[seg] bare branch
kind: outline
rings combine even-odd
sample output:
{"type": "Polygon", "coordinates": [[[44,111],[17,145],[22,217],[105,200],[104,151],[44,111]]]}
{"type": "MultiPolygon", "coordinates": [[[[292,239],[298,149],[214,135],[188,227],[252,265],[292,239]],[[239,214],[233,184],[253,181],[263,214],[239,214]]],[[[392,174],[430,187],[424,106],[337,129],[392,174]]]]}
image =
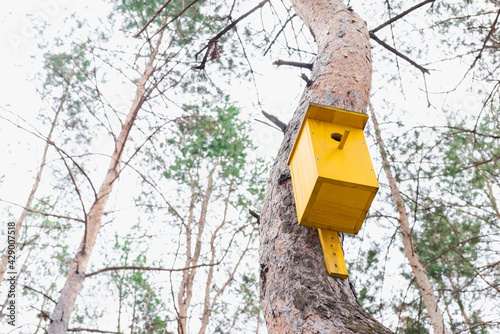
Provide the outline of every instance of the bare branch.
{"type": "Polygon", "coordinates": [[[260,224],[260,215],[258,214],[254,211],[250,209],[249,210],[249,214],[255,218],[257,219],[257,224],[260,224]]]}
{"type": "Polygon", "coordinates": [[[369,34],[371,39],[375,40],[375,41],[388,50],[405,60],[415,67],[419,69],[422,73],[426,74],[430,74],[429,70],[418,64],[405,55],[398,51],[397,50],[381,40],[372,32],[370,30],[369,34]]]}
{"type": "Polygon", "coordinates": [[[109,331],[96,329],[82,328],[68,328],[67,331],[70,332],[91,332],[98,333],[115,334],[122,334],[121,332],[109,331]]]}
{"type": "Polygon", "coordinates": [[[280,131],[282,130],[277,127],[264,121],[260,120],[256,118],[253,119],[258,122],[259,122],[268,126],[279,131],[280,131]]]}
{"type": "Polygon", "coordinates": [[[291,66],[302,68],[306,68],[307,69],[312,70],[313,66],[313,64],[311,63],[306,63],[291,61],[281,60],[277,60],[272,63],[273,65],[277,65],[278,67],[282,65],[291,66]]]}
{"type": "Polygon", "coordinates": [[[484,235],[481,235],[473,237],[470,238],[459,242],[445,250],[440,254],[424,263],[423,266],[426,267],[429,263],[433,262],[455,248],[462,244],[473,241],[474,240],[480,238],[485,237],[484,235]]]}
{"type": "Polygon", "coordinates": [[[262,114],[270,121],[278,127],[280,128],[283,133],[285,133],[287,126],[286,124],[279,120],[276,116],[269,114],[263,110],[262,109],[262,114]]]}
{"type": "Polygon", "coordinates": [[[67,216],[60,215],[56,214],[53,214],[37,210],[22,206],[22,205],[12,202],[6,200],[0,199],[0,202],[3,202],[11,204],[20,207],[28,212],[42,215],[47,217],[51,217],[63,219],[72,220],[84,223],[85,222],[83,219],[67,216]]]}
{"type": "Polygon", "coordinates": [[[306,86],[309,87],[313,82],[314,81],[310,80],[306,74],[302,73],[300,77],[306,82],[306,86]]]}
{"type": "Polygon", "coordinates": [[[91,277],[101,273],[109,271],[126,270],[132,270],[155,271],[176,272],[189,270],[201,267],[207,267],[219,265],[221,263],[222,259],[221,260],[212,264],[201,264],[188,267],[180,268],[174,268],[168,269],[170,268],[152,267],[130,266],[117,266],[104,268],[91,273],[85,275],[85,278],[91,277]]]}
{"type": "Polygon", "coordinates": [[[500,10],[499,10],[492,25],[490,30],[483,43],[483,45],[479,53],[474,60],[469,69],[467,72],[468,72],[475,66],[477,62],[482,56],[482,54],[486,47],[486,45],[490,39],[494,32],[500,15],[500,10]]]}
{"type": "Polygon", "coordinates": [[[64,164],[67,170],[74,187],[81,204],[84,217],[85,229],[84,239],[83,242],[83,247],[85,247],[87,234],[87,213],[83,199],[79,188],[74,177],[72,172],[63,155],[61,150],[55,145],[54,146],[61,157],[64,164]]]}
{"type": "Polygon", "coordinates": [[[50,141],[49,140],[49,144],[51,144],[57,151],[61,156],[61,157],[64,161],[64,157],[62,157],[61,153],[65,155],[78,169],[87,180],[94,194],[94,197],[97,202],[98,196],[96,190],[90,178],[85,171],[73,158],[73,157],[57,146],[54,142],[50,141]]]}
{"type": "Polygon", "coordinates": [[[265,56],[268,52],[279,36],[283,31],[287,24],[295,17],[296,17],[296,14],[293,14],[292,16],[287,19],[281,28],[278,32],[275,37],[271,42],[265,51],[264,50],[263,56],[265,56]]]}
{"type": "Polygon", "coordinates": [[[210,47],[221,37],[225,34],[231,29],[237,25],[240,21],[244,19],[258,9],[262,7],[268,2],[271,0],[265,0],[261,2],[256,6],[246,13],[242,15],[234,21],[232,22],[225,28],[212,38],[206,46],[195,55],[197,57],[200,53],[206,49],[208,49],[200,65],[194,67],[194,69],[199,69],[201,70],[205,68],[205,65],[210,51],[210,47]]]}
{"type": "Polygon", "coordinates": [[[167,26],[178,18],[188,9],[197,2],[201,0],[194,0],[190,3],[176,15],[169,21],[162,26],[155,34],[155,35],[160,32],[164,30],[167,26]]]}
{"type": "Polygon", "coordinates": [[[27,289],[42,295],[43,296],[47,299],[54,303],[55,305],[56,301],[49,296],[42,292],[30,287],[26,285],[23,285],[23,288],[27,289]]]}
{"type": "Polygon", "coordinates": [[[426,0],[412,7],[398,15],[394,17],[382,24],[375,28],[371,30],[370,29],[370,33],[374,33],[398,20],[417,9],[423,6],[428,3],[433,3],[436,1],[434,0],[426,0]]]}
{"type": "Polygon", "coordinates": [[[144,30],[149,26],[160,13],[170,4],[171,0],[167,0],[165,3],[152,17],[144,26],[134,37],[137,38],[141,35],[144,30]]]}

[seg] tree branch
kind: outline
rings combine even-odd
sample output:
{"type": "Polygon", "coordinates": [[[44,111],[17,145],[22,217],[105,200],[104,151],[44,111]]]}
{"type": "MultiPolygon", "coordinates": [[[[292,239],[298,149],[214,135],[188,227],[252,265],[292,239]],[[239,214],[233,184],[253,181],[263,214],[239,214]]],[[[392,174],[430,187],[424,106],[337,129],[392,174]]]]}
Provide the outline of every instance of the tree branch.
{"type": "Polygon", "coordinates": [[[262,109],[262,114],[270,121],[278,127],[280,128],[283,133],[285,133],[287,127],[286,124],[279,120],[276,116],[269,114],[263,110],[262,109]]]}
{"type": "Polygon", "coordinates": [[[249,210],[249,214],[255,218],[257,219],[257,224],[260,224],[260,215],[258,214],[254,211],[250,209],[249,210]]]}
{"type": "Polygon", "coordinates": [[[287,24],[295,17],[296,17],[296,14],[293,14],[292,16],[287,19],[281,28],[278,32],[273,40],[269,45],[263,54],[263,56],[265,56],[275,42],[279,36],[283,31],[287,24]]]}
{"type": "Polygon", "coordinates": [[[160,32],[164,30],[167,26],[178,18],[188,9],[197,2],[201,0],[194,0],[190,3],[176,15],[168,22],[163,25],[155,34],[155,35],[160,32]]]}
{"type": "Polygon", "coordinates": [[[56,303],[56,301],[49,296],[42,292],[30,287],[26,285],[23,285],[23,288],[27,289],[42,295],[43,296],[47,299],[54,303],[55,305],[56,303]]]}
{"type": "Polygon", "coordinates": [[[419,69],[422,73],[426,74],[430,74],[429,70],[418,64],[405,55],[398,51],[397,50],[381,40],[372,32],[370,30],[369,34],[371,39],[375,40],[375,41],[388,50],[405,60],[415,67],[419,69]]]}
{"type": "Polygon", "coordinates": [[[134,37],[137,38],[141,35],[144,31],[154,20],[166,7],[167,6],[170,4],[171,0],[167,0],[164,5],[160,8],[144,26],[134,37]]]}
{"type": "Polygon", "coordinates": [[[400,19],[415,10],[423,6],[428,3],[433,3],[436,1],[434,0],[426,0],[412,7],[398,15],[392,18],[384,23],[373,29],[368,32],[373,33],[374,33],[396,21],[400,19]]]}
{"type": "Polygon", "coordinates": [[[264,121],[260,120],[256,118],[254,118],[254,120],[270,127],[279,131],[280,131],[282,130],[277,127],[264,121]]]}
{"type": "Polygon", "coordinates": [[[196,265],[188,267],[180,268],[172,268],[172,269],[156,267],[152,267],[130,266],[117,266],[104,268],[91,273],[85,275],[85,279],[86,278],[105,272],[109,271],[126,270],[133,270],[154,271],[158,271],[175,272],[188,270],[201,267],[208,267],[218,265],[222,262],[222,258],[221,260],[215,263],[211,264],[204,264],[196,265]]]}
{"type": "Polygon", "coordinates": [[[67,216],[60,215],[56,214],[53,214],[37,210],[32,209],[13,202],[8,201],[1,199],[0,198],[0,202],[3,202],[11,204],[19,207],[26,211],[31,213],[38,214],[48,217],[51,217],[63,219],[72,220],[84,223],[85,222],[83,219],[67,216]]]}
{"type": "Polygon", "coordinates": [[[485,50],[487,42],[489,41],[492,35],[495,30],[500,14],[500,10],[499,10],[495,19],[488,34],[485,39],[481,49],[479,53],[474,60],[469,69],[468,72],[475,66],[477,62],[482,56],[483,51],[485,50]]]}
{"type": "Polygon", "coordinates": [[[308,78],[306,74],[302,73],[300,77],[306,82],[306,86],[308,87],[314,82],[308,78]]]}
{"type": "Polygon", "coordinates": [[[96,329],[82,328],[68,328],[67,331],[70,332],[91,332],[98,333],[115,334],[122,334],[122,332],[109,331],[96,329]]]}
{"type": "Polygon", "coordinates": [[[278,67],[282,65],[291,66],[302,68],[306,68],[312,71],[313,65],[312,63],[306,63],[291,61],[281,60],[277,60],[272,63],[273,65],[277,65],[278,67]]]}
{"type": "Polygon", "coordinates": [[[208,49],[207,50],[203,59],[199,66],[192,67],[195,69],[199,69],[201,70],[205,68],[205,66],[211,46],[215,43],[216,39],[217,40],[225,34],[231,29],[236,26],[239,22],[251,14],[258,9],[262,7],[268,2],[271,0],[265,0],[261,2],[256,6],[246,13],[242,15],[217,34],[217,35],[212,38],[206,46],[195,55],[196,58],[200,53],[206,49],[208,49]]]}
{"type": "Polygon", "coordinates": [[[429,260],[423,264],[424,267],[433,262],[455,248],[462,244],[473,241],[476,239],[481,238],[486,236],[483,235],[478,235],[480,236],[475,236],[459,242],[445,250],[440,254],[429,260]]]}

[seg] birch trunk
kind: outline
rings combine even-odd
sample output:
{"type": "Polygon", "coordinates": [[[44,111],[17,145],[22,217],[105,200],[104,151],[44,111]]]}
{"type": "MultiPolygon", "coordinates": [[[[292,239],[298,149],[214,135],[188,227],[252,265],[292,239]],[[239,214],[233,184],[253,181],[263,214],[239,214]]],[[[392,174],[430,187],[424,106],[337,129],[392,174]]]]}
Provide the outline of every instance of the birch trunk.
{"type": "Polygon", "coordinates": [[[420,262],[413,242],[411,229],[405,204],[401,194],[392,173],[386,154],[385,145],[381,136],[379,126],[373,110],[371,110],[371,116],[382,159],[383,168],[387,177],[393,200],[398,210],[399,216],[399,223],[403,241],[404,251],[416,280],[433,329],[435,334],[448,334],[445,326],[443,317],[438,306],[438,302],[431,284],[423,266],[420,262]]]}
{"type": "Polygon", "coordinates": [[[196,196],[194,186],[192,186],[192,196],[189,219],[186,231],[186,261],[185,268],[194,267],[184,271],[183,276],[178,293],[178,312],[178,334],[188,334],[188,324],[187,320],[193,294],[193,287],[194,281],[197,271],[197,265],[201,254],[202,240],[204,230],[206,222],[206,218],[208,211],[208,206],[211,198],[213,187],[213,176],[217,167],[220,162],[216,162],[211,170],[209,175],[207,187],[204,194],[201,209],[200,217],[197,224],[198,229],[196,237],[194,255],[191,251],[192,234],[193,228],[192,224],[194,219],[193,214],[195,200],[196,196]]]}
{"type": "Polygon", "coordinates": [[[149,57],[145,70],[140,79],[137,85],[136,93],[129,112],[126,117],[121,130],[115,142],[115,149],[110,161],[109,167],[100,188],[96,199],[86,217],[86,227],[84,235],[75,256],[70,265],[66,281],[51,316],[51,320],[47,332],[50,334],[62,334],[67,332],[70,317],[72,313],[76,299],[82,287],[85,276],[88,263],[98,236],[105,207],[114,184],[119,175],[120,169],[120,163],[123,151],[136,117],[146,98],[146,85],[154,71],[153,66],[153,61],[155,60],[161,40],[161,33],[155,47],[149,57]]]}
{"type": "MultiPolygon", "coordinates": [[[[27,201],[25,206],[15,226],[14,244],[16,244],[21,231],[21,229],[25,219],[30,211],[32,207],[32,203],[39,185],[44,168],[46,163],[46,159],[48,151],[51,141],[52,134],[58,119],[59,114],[62,109],[68,94],[68,88],[66,88],[52,122],[51,127],[47,136],[41,162],[33,185],[27,201]]],[[[3,281],[3,277],[5,273],[7,267],[8,259],[8,248],[7,248],[2,256],[0,266],[0,286],[3,281]]]]}
{"type": "Polygon", "coordinates": [[[310,29],[318,44],[318,53],[313,65],[311,84],[306,88],[295,113],[287,128],[284,139],[270,174],[260,225],[261,294],[263,310],[269,333],[389,333],[391,332],[363,310],[349,281],[330,277],[326,270],[322,251],[316,228],[298,226],[289,167],[285,164],[309,101],[340,108],[366,113],[371,85],[371,49],[366,23],[340,1],[320,0],[292,0],[296,13],[310,29]]]}

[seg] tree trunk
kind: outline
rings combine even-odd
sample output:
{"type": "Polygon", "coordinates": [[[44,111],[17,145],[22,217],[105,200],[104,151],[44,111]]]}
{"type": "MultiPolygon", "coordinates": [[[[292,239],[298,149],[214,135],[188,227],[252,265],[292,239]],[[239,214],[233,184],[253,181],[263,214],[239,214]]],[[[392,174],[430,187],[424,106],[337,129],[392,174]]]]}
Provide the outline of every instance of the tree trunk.
{"type": "Polygon", "coordinates": [[[309,101],[340,108],[366,113],[371,85],[371,48],[365,21],[339,1],[323,0],[292,0],[296,12],[310,29],[318,44],[318,54],[313,65],[311,84],[306,88],[295,113],[287,128],[282,145],[271,171],[261,218],[260,233],[261,289],[262,305],[269,333],[391,333],[363,310],[349,281],[330,277],[326,269],[317,229],[298,225],[289,168],[286,162],[309,101]]]}
{"type": "MultiPolygon", "coordinates": [[[[59,114],[61,111],[66,100],[69,88],[67,87],[64,92],[61,98],[60,103],[57,109],[48,134],[46,139],[46,143],[44,149],[41,162],[33,185],[27,201],[25,206],[15,226],[14,241],[16,245],[25,219],[32,208],[32,203],[35,197],[35,194],[38,188],[46,162],[47,155],[50,144],[53,131],[56,125],[59,114]]],[[[6,248],[2,256],[0,266],[0,286],[3,281],[3,277],[6,271],[9,256],[8,251],[10,249],[6,248]]]]}
{"type": "Polygon", "coordinates": [[[62,334],[67,332],[70,317],[72,313],[76,299],[82,287],[86,272],[86,269],[100,230],[106,204],[114,184],[120,173],[120,166],[122,154],[137,115],[146,98],[146,85],[154,71],[153,64],[156,57],[161,40],[162,34],[160,36],[155,47],[150,54],[146,68],[137,85],[136,93],[129,112],[123,124],[120,132],[115,142],[115,149],[110,161],[109,167],[100,188],[96,199],[87,215],[85,232],[77,252],[70,265],[66,281],[52,314],[50,323],[47,332],[50,334],[62,334]]]}
{"type": "Polygon", "coordinates": [[[446,334],[448,333],[441,313],[438,306],[438,301],[424,267],[420,261],[413,241],[412,232],[405,204],[394,177],[392,173],[386,152],[385,145],[381,136],[379,126],[373,109],[371,109],[373,123],[376,137],[380,150],[383,168],[387,177],[393,200],[397,208],[399,215],[399,224],[402,236],[405,255],[411,268],[416,280],[433,329],[435,334],[446,334]]]}

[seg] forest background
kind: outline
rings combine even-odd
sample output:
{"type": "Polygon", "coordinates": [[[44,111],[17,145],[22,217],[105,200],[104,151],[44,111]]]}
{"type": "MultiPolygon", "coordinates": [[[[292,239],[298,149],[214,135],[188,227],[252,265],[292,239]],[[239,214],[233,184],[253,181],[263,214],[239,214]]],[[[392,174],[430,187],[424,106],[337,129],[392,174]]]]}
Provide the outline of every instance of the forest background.
{"type": "MultiPolygon", "coordinates": [[[[130,1],[119,2],[27,1],[2,5],[3,80],[2,84],[0,194],[2,218],[2,245],[6,245],[7,223],[16,222],[19,227],[17,257],[19,319],[15,332],[32,333],[46,329],[84,234],[90,236],[87,223],[98,200],[103,177],[110,172],[109,161],[128,123],[124,120],[129,111],[139,111],[127,137],[116,179],[97,233],[98,237],[69,324],[69,330],[85,332],[129,333],[150,332],[266,332],[259,304],[258,216],[261,209],[268,171],[282,138],[280,123],[264,117],[262,110],[287,123],[307,82],[308,67],[272,66],[278,58],[310,64],[316,51],[313,38],[286,1],[266,2],[217,39],[213,38],[260,2],[182,2],[130,1]]],[[[397,52],[372,40],[373,64],[372,105],[379,121],[389,166],[408,206],[415,245],[438,297],[448,328],[453,332],[495,333],[498,329],[499,255],[499,148],[498,7],[494,1],[427,1],[425,5],[373,34],[394,47],[397,52]]],[[[343,241],[351,281],[364,308],[392,330],[407,333],[429,333],[426,311],[402,250],[397,214],[385,176],[375,131],[370,123],[367,134],[381,187],[361,233],[343,241]]],[[[373,29],[415,4],[382,1],[371,4],[348,3],[373,29]]],[[[7,303],[6,283],[1,283],[0,296],[4,314],[7,303]]],[[[1,327],[12,331],[3,316],[1,327]]]]}

